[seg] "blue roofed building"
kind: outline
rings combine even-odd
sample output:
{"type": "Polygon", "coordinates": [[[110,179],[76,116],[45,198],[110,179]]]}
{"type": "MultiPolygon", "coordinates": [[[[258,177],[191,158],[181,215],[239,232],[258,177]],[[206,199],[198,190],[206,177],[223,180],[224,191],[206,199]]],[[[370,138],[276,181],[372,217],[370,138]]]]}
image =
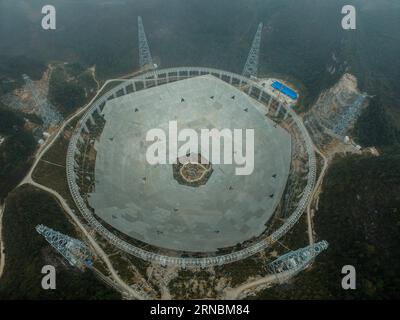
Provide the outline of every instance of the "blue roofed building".
{"type": "Polygon", "coordinates": [[[298,96],[298,94],[292,89],[288,87],[282,83],[278,81],[274,81],[271,86],[275,89],[281,92],[287,96],[294,100],[297,100],[298,96]]]}

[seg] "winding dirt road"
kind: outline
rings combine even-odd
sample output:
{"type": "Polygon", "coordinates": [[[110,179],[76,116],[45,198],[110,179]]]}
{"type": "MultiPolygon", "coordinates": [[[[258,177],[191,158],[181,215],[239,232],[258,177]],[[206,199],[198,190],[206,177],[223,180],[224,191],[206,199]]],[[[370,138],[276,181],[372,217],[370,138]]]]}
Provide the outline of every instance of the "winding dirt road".
{"type": "Polygon", "coordinates": [[[314,209],[312,209],[312,205],[314,201],[318,199],[321,191],[321,186],[327,170],[329,164],[328,160],[324,154],[314,145],[313,146],[313,147],[316,153],[317,153],[322,157],[324,164],[315,186],[313,192],[311,199],[308,204],[307,209],[308,234],[309,239],[309,243],[310,245],[314,244],[314,240],[313,223],[312,219],[313,217],[314,209]]]}
{"type": "MultiPolygon", "coordinates": [[[[283,282],[287,280],[292,276],[290,272],[286,272],[275,275],[268,275],[264,277],[254,280],[248,282],[241,285],[237,287],[225,290],[223,295],[223,299],[231,299],[229,300],[239,299],[242,293],[247,290],[253,289],[259,286],[264,285],[271,285],[275,283],[283,282]]],[[[324,162],[323,167],[317,181],[310,200],[307,207],[308,236],[310,245],[314,244],[314,238],[312,218],[312,211],[311,207],[314,202],[318,198],[321,191],[321,186],[329,164],[328,160],[324,154],[314,145],[313,146],[314,150],[322,157],[324,162]]]]}
{"type": "Polygon", "coordinates": [[[283,272],[278,274],[271,274],[267,276],[245,283],[234,288],[226,289],[223,296],[223,299],[232,300],[236,300],[241,298],[240,296],[244,291],[252,289],[262,285],[270,285],[287,281],[292,276],[292,272],[283,272]]]}
{"type": "MultiPolygon", "coordinates": [[[[50,149],[53,144],[71,121],[83,114],[88,109],[108,83],[125,81],[127,76],[120,78],[107,80],[88,104],[78,110],[66,120],[56,133],[51,136],[37,151],[35,155],[35,160],[30,170],[18,186],[25,184],[30,184],[53,195],[58,201],[65,211],[82,232],[98,256],[103,260],[107,267],[114,282],[123,294],[129,298],[139,299],[139,300],[150,298],[136,291],[120,278],[117,272],[114,268],[106,253],[102,249],[90,233],[82,224],[79,219],[68,205],[66,201],[54,190],[33,181],[32,174],[34,170],[44,154],[50,149]]],[[[243,284],[235,288],[226,289],[223,295],[223,299],[239,299],[242,293],[247,290],[253,289],[262,285],[268,285],[287,280],[291,276],[288,272],[277,275],[269,275],[243,284]]],[[[311,199],[307,208],[308,232],[310,244],[314,243],[312,224],[312,214],[311,206],[315,199],[319,195],[322,182],[328,166],[328,159],[314,146],[315,151],[324,159],[324,165],[318,179],[311,199]]],[[[1,240],[1,217],[4,208],[0,206],[0,250],[3,250],[3,243],[1,240]]],[[[0,276],[1,276],[5,261],[5,255],[1,253],[0,268],[0,276]]]]}
{"type": "Polygon", "coordinates": [[[32,180],[26,182],[49,193],[56,197],[58,201],[66,213],[70,216],[73,221],[80,229],[89,242],[91,246],[99,257],[103,260],[107,267],[113,279],[118,286],[121,290],[127,297],[131,297],[140,300],[148,299],[149,298],[141,294],[133,289],[126,283],[120,278],[117,272],[114,268],[107,255],[97,243],[89,231],[85,228],[64,199],[54,190],[44,186],[37,183],[32,180]]]}
{"type": "MultiPolygon", "coordinates": [[[[113,266],[107,255],[97,243],[90,233],[83,225],[64,199],[54,190],[33,181],[32,174],[43,155],[47,152],[62,133],[66,127],[73,120],[84,113],[89,108],[108,83],[125,81],[127,79],[110,79],[105,82],[88,104],[79,109],[66,120],[56,133],[51,136],[37,151],[34,157],[34,162],[28,173],[20,183],[18,187],[25,184],[30,184],[53,195],[61,205],[65,211],[79,228],[87,239],[97,255],[99,257],[103,260],[107,267],[112,278],[123,294],[127,297],[141,300],[148,299],[148,297],[136,291],[120,278],[113,266]]],[[[4,264],[5,256],[1,256],[2,265],[4,264]]]]}

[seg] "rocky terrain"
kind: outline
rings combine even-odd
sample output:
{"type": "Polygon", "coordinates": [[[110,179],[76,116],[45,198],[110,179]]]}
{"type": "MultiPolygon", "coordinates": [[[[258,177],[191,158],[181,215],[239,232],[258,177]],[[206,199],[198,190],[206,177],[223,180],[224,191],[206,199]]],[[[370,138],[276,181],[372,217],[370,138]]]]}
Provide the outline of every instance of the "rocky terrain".
{"type": "Polygon", "coordinates": [[[368,95],[359,91],[358,87],[358,82],[356,77],[346,72],[335,85],[328,89],[322,92],[313,106],[307,113],[304,118],[304,122],[309,130],[313,134],[313,139],[317,145],[324,145],[328,144],[334,140],[343,140],[353,128],[363,109],[368,106],[368,95]]]}

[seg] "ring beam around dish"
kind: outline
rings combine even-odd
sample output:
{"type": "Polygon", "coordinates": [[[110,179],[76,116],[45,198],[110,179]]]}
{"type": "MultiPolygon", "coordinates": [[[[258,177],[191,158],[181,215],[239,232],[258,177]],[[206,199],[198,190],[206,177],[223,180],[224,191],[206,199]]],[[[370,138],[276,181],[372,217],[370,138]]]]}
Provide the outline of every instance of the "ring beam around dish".
{"type": "Polygon", "coordinates": [[[308,157],[308,165],[307,182],[301,198],[296,208],[283,225],[268,236],[247,247],[231,253],[206,257],[192,258],[169,256],[144,250],[117,237],[103,226],[96,218],[88,208],[80,193],[76,180],[75,166],[76,167],[75,155],[79,153],[76,146],[82,139],[81,134],[87,130],[86,124],[94,112],[101,112],[108,100],[147,88],[202,75],[210,74],[236,87],[246,88],[247,95],[265,104],[272,99],[258,84],[251,80],[236,74],[220,70],[205,68],[185,67],[187,68],[176,68],[152,71],[149,76],[146,74],[122,83],[105,94],[95,102],[81,120],[77,130],[71,139],[68,149],[67,158],[67,179],[70,190],[76,204],[82,214],[93,227],[109,241],[122,250],[148,261],[158,262],[163,265],[178,265],[184,267],[204,267],[212,265],[220,265],[245,258],[265,249],[272,243],[281,237],[298,221],[308,202],[315,183],[316,167],[315,157],[310,137],[302,122],[288,106],[281,106],[292,120],[293,124],[297,126],[302,136],[302,142],[305,146],[308,157]]]}

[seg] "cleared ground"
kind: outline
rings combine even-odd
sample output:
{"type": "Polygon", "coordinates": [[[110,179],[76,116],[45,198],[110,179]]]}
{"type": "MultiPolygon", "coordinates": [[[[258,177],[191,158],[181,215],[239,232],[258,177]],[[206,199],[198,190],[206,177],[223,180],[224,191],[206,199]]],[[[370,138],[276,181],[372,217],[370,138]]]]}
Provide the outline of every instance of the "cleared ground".
{"type": "Polygon", "coordinates": [[[106,121],[102,135],[96,145],[97,155],[95,171],[95,191],[89,196],[89,203],[95,210],[95,214],[120,231],[134,238],[159,247],[185,251],[212,252],[220,248],[232,246],[259,235],[265,230],[265,225],[272,215],[281,198],[287,180],[291,155],[291,139],[288,133],[265,116],[262,106],[232,86],[212,76],[201,76],[141,91],[108,101],[103,111],[106,121]],[[160,128],[168,132],[168,122],[176,119],[179,129],[192,128],[199,132],[203,128],[255,129],[255,170],[250,176],[235,175],[236,164],[213,164],[213,172],[206,184],[196,188],[179,184],[173,177],[172,164],[150,166],[145,157],[148,144],[145,140],[147,131],[154,128],[160,128]]]}

